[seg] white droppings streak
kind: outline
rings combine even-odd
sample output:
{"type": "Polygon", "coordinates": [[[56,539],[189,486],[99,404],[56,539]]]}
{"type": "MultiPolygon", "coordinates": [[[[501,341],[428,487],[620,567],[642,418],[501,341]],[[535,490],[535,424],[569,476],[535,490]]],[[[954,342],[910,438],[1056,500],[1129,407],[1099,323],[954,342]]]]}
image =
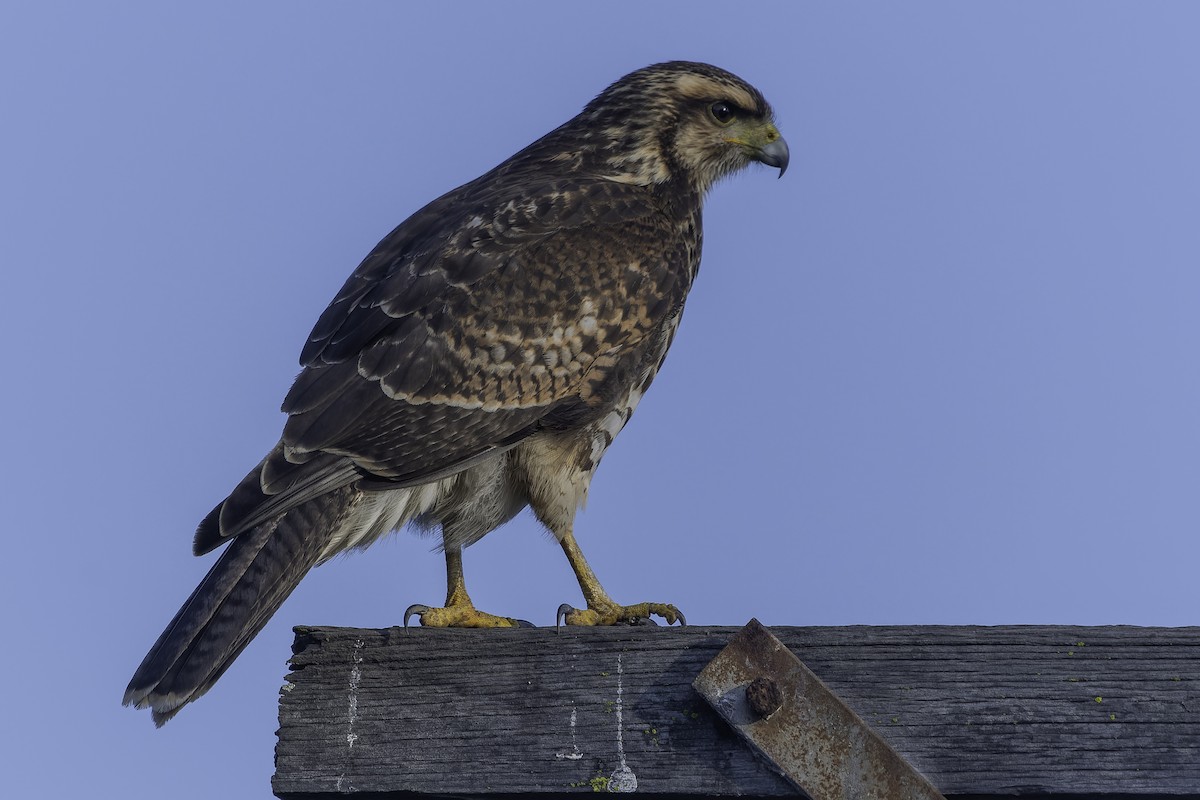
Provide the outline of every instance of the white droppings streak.
{"type": "Polygon", "coordinates": [[[577,746],[576,733],[577,711],[573,705],[569,722],[570,728],[571,752],[561,752],[556,753],[556,758],[562,760],[577,760],[582,759],[583,755],[577,746]]]}
{"type": "Polygon", "coordinates": [[[612,774],[607,788],[609,792],[634,792],[637,788],[637,778],[627,764],[623,744],[623,654],[618,653],[617,674],[617,698],[615,706],[617,729],[617,750],[619,761],[619,766],[612,774]]]}
{"type": "MultiPolygon", "coordinates": [[[[357,693],[361,677],[361,664],[363,660],[360,649],[364,646],[364,640],[356,639],[352,653],[352,667],[350,672],[348,692],[348,707],[346,740],[348,747],[348,756],[358,736],[353,730],[358,717],[358,702],[357,693]]],[[[345,771],[336,779],[336,792],[354,792],[353,787],[348,786],[344,789],[345,771]]]]}
{"type": "Polygon", "coordinates": [[[361,649],[365,642],[357,638],[352,655],[353,664],[350,674],[348,697],[348,724],[346,737],[348,748],[352,748],[358,737],[353,731],[354,725],[358,717],[357,702],[357,692],[361,677],[361,670],[360,666],[362,662],[361,649]]]}

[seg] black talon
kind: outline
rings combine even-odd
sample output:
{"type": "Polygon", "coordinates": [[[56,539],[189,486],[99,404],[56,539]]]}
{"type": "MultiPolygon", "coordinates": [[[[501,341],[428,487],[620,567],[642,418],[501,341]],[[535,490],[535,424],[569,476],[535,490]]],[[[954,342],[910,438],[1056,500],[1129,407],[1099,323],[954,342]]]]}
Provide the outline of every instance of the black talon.
{"type": "Polygon", "coordinates": [[[428,606],[421,604],[413,604],[406,609],[403,616],[403,626],[406,630],[409,626],[409,620],[414,614],[419,615],[432,610],[428,606]]]}
{"type": "Polygon", "coordinates": [[[677,609],[675,609],[679,621],[680,627],[686,627],[687,625],[686,619],[683,613],[677,609]]]}
{"type": "Polygon", "coordinates": [[[569,613],[576,611],[574,607],[569,604],[564,603],[559,606],[556,613],[556,633],[560,631],[561,623],[569,613]]]}

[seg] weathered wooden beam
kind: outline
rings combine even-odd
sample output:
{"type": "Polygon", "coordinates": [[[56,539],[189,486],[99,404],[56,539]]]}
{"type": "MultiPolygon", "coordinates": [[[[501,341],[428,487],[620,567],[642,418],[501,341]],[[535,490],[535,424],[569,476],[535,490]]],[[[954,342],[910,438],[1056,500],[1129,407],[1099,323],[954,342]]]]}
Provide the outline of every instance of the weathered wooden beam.
{"type": "MultiPolygon", "coordinates": [[[[298,628],[291,672],[282,691],[274,789],[282,798],[316,798],[351,792],[378,797],[423,794],[490,797],[534,793],[552,796],[596,789],[633,788],[643,794],[777,796],[795,793],[785,781],[760,762],[692,689],[692,680],[740,628],[673,628],[463,630],[298,628]]],[[[856,627],[775,627],[770,631],[949,798],[1200,798],[1200,628],[1021,626],[993,627],[856,627]]]]}

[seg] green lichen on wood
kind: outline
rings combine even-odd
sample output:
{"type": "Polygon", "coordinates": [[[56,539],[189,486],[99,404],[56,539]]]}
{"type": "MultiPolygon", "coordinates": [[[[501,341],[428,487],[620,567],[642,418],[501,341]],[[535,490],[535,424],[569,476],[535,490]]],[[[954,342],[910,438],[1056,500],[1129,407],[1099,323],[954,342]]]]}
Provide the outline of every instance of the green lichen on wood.
{"type": "Polygon", "coordinates": [[[590,787],[593,792],[607,792],[611,778],[604,776],[598,775],[588,780],[576,782],[568,784],[568,788],[585,788],[590,787]]]}

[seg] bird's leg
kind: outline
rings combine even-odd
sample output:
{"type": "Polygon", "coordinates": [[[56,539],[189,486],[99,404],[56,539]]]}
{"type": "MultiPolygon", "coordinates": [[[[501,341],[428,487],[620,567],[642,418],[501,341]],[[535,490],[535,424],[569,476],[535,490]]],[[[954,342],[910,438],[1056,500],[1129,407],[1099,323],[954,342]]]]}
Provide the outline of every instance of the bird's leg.
{"type": "Polygon", "coordinates": [[[446,545],[445,550],[447,573],[447,595],[444,608],[433,608],[419,604],[412,605],[404,612],[404,624],[406,628],[411,615],[419,615],[422,626],[435,627],[465,627],[474,628],[497,627],[532,627],[531,623],[506,617],[501,617],[476,610],[466,590],[462,564],[462,548],[446,545]]]}
{"type": "Polygon", "coordinates": [[[668,625],[678,620],[682,626],[686,624],[685,616],[673,604],[653,603],[643,603],[627,606],[622,606],[613,601],[604,590],[582,553],[570,529],[561,537],[560,543],[577,578],[586,602],[586,609],[576,609],[567,604],[560,606],[556,615],[556,625],[560,619],[570,625],[598,625],[633,624],[656,615],[666,620],[668,625]]]}

